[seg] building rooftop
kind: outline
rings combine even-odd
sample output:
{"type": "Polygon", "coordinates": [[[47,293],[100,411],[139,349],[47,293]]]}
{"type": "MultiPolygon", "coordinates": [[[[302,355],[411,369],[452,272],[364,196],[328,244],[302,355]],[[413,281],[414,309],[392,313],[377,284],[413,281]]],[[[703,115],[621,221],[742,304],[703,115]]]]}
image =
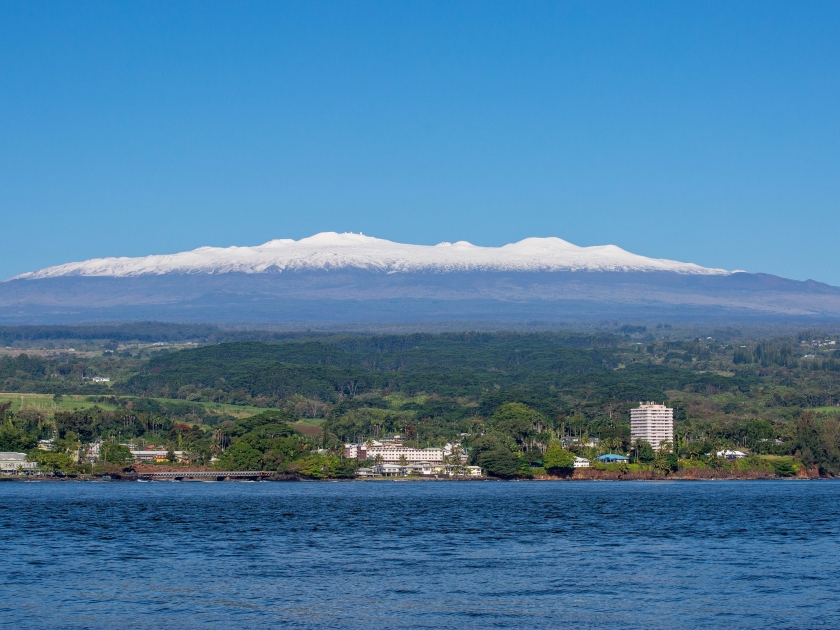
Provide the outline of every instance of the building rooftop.
{"type": "Polygon", "coordinates": [[[617,454],[609,453],[599,456],[597,459],[602,462],[625,461],[629,461],[629,457],[617,454]]]}
{"type": "Polygon", "coordinates": [[[644,403],[640,402],[638,409],[667,409],[668,407],[664,404],[660,404],[653,402],[649,401],[644,403]]]}
{"type": "Polygon", "coordinates": [[[0,459],[5,460],[10,460],[23,461],[26,457],[26,453],[10,452],[0,452],[0,459]]]}

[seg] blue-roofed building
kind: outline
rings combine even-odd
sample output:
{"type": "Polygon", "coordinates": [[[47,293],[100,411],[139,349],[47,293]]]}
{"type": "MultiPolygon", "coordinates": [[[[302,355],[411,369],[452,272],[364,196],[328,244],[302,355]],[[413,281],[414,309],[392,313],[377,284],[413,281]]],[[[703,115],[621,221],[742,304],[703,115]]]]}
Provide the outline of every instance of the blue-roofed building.
{"type": "Polygon", "coordinates": [[[625,456],[617,454],[609,453],[600,456],[596,459],[602,463],[629,463],[629,458],[625,456]]]}

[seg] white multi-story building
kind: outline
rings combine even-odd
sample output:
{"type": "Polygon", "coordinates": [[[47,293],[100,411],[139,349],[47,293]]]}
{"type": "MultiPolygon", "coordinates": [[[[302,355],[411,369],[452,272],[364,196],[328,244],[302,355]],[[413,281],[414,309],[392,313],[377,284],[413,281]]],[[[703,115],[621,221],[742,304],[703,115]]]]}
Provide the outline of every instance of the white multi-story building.
{"type": "Polygon", "coordinates": [[[654,450],[659,450],[662,443],[667,442],[673,443],[673,410],[664,405],[649,402],[641,403],[639,408],[631,409],[631,440],[634,444],[638,440],[650,443],[654,450]]]}
{"type": "Polygon", "coordinates": [[[11,474],[15,474],[21,472],[34,472],[37,468],[37,463],[26,461],[26,454],[14,452],[0,452],[0,473],[11,474]]]}
{"type": "MultiPolygon", "coordinates": [[[[382,463],[390,464],[398,464],[402,461],[412,464],[413,463],[439,465],[443,463],[445,456],[451,455],[455,446],[448,444],[443,448],[427,448],[423,449],[408,447],[396,440],[384,440],[380,442],[375,440],[371,443],[345,444],[345,457],[349,459],[373,460],[380,456],[382,463]]],[[[463,452],[461,459],[465,459],[463,452]]]]}

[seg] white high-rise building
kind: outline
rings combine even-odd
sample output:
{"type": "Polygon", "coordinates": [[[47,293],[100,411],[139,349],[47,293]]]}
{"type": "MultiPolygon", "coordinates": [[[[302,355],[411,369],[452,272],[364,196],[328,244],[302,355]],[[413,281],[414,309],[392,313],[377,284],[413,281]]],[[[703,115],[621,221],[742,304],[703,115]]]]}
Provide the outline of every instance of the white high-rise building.
{"type": "Polygon", "coordinates": [[[664,405],[648,402],[641,403],[639,408],[631,409],[631,439],[634,444],[638,440],[650,443],[654,450],[659,450],[662,442],[673,442],[674,435],[673,428],[673,410],[664,405]]]}

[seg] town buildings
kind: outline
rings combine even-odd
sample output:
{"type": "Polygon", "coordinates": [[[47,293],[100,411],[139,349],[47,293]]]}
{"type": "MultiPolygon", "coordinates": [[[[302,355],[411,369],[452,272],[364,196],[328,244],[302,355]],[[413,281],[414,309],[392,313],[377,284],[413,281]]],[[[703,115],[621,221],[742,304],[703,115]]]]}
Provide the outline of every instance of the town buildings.
{"type": "MultiPolygon", "coordinates": [[[[132,450],[129,451],[136,462],[153,462],[160,463],[169,461],[170,452],[166,450],[132,450]]],[[[172,451],[176,462],[182,463],[190,460],[189,453],[182,451],[172,451]]]]}
{"type": "Polygon", "coordinates": [[[630,411],[631,419],[631,442],[641,441],[648,442],[655,450],[659,450],[664,442],[673,443],[673,409],[669,408],[663,404],[662,405],[651,402],[640,403],[640,407],[630,411]]]}
{"type": "Polygon", "coordinates": [[[403,466],[392,464],[378,464],[371,467],[358,468],[356,473],[358,477],[390,477],[415,475],[441,477],[482,477],[482,469],[478,466],[468,466],[456,467],[452,465],[441,465],[433,466],[427,463],[415,464],[403,466]]]}

